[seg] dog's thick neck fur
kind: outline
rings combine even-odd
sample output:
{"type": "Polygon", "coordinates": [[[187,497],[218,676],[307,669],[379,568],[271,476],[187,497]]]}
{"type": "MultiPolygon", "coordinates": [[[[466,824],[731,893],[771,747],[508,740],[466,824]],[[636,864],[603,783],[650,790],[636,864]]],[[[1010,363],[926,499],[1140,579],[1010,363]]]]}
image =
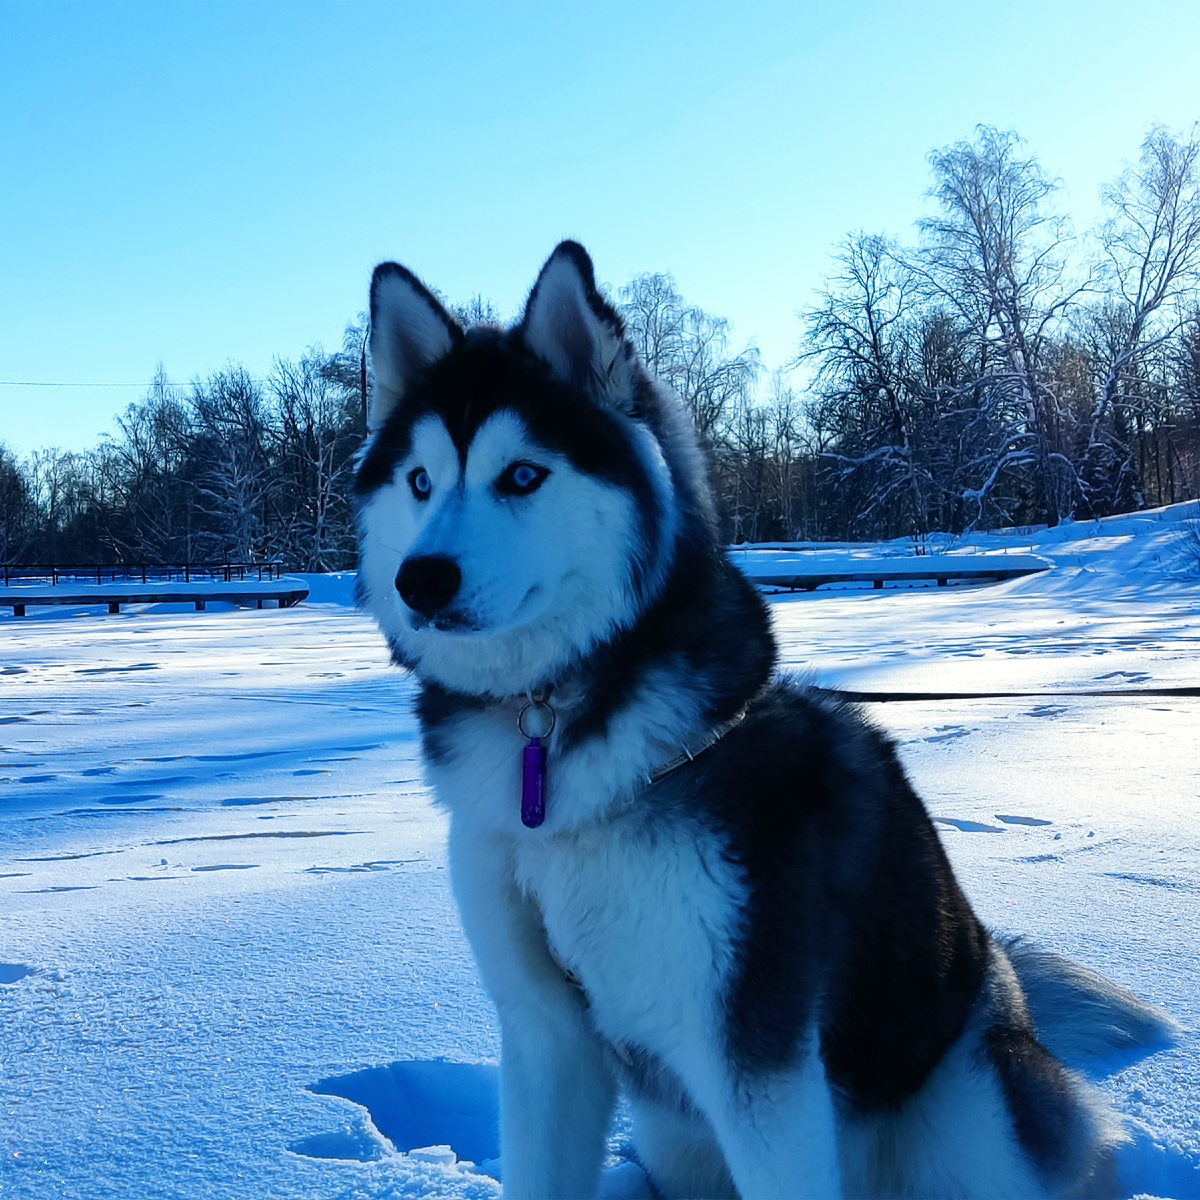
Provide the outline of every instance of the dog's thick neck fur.
{"type": "MultiPolygon", "coordinates": [[[[613,715],[653,682],[661,668],[685,665],[699,703],[695,708],[701,726],[715,726],[728,719],[764,688],[775,665],[776,649],[765,605],[740,572],[726,564],[717,546],[684,538],[658,597],[636,621],[539,686],[549,695],[557,714],[561,750],[565,751],[592,736],[603,736],[613,715]],[[714,613],[739,614],[737,625],[717,624],[714,613]]],[[[435,680],[423,678],[418,712],[426,726],[435,726],[455,712],[508,705],[510,697],[472,695],[447,689],[435,680]]],[[[682,728],[677,736],[682,743],[694,730],[682,728]]],[[[510,699],[521,702],[525,693],[510,699]]]]}

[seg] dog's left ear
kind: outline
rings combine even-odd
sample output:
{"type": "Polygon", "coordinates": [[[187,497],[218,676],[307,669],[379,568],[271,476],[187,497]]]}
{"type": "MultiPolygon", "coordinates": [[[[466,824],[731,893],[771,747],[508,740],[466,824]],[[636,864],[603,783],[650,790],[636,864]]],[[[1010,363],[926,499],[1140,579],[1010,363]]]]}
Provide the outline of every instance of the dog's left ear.
{"type": "Polygon", "coordinates": [[[560,242],[544,266],[532,290],[518,331],[528,348],[548,363],[556,378],[575,387],[608,406],[627,410],[633,403],[635,351],[625,337],[623,320],[611,305],[597,292],[592,261],[582,246],[572,241],[560,242]]]}

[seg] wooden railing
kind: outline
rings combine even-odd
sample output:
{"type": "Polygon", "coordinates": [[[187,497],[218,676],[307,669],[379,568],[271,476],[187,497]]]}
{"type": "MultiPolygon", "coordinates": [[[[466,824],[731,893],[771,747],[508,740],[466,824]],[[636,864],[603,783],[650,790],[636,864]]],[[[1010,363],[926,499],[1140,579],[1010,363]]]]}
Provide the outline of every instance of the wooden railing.
{"type": "Polygon", "coordinates": [[[152,581],[182,579],[186,584],[195,579],[220,580],[227,583],[256,577],[259,581],[277,581],[283,573],[282,564],[276,562],[194,563],[39,564],[12,564],[1,567],[4,587],[17,580],[48,581],[55,587],[62,581],[94,580],[98,586],[107,581],[125,581],[146,583],[152,581]]]}
{"type": "Polygon", "coordinates": [[[756,585],[795,590],[813,591],[820,587],[837,583],[871,583],[875,589],[882,589],[886,583],[898,584],[919,581],[936,581],[938,586],[945,586],[951,581],[1001,581],[1053,569],[1052,560],[1033,554],[957,554],[935,553],[920,556],[860,558],[842,548],[832,550],[785,547],[769,550],[748,546],[733,551],[729,557],[756,585]]]}

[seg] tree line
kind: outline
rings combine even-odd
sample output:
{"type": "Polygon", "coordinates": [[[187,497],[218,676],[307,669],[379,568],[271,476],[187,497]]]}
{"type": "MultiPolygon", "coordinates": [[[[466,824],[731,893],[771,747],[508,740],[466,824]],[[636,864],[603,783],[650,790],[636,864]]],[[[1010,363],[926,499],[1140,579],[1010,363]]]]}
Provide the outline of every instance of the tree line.
{"type": "Polygon", "coordinates": [[[1057,187],[1014,134],[983,127],[975,140],[930,155],[936,213],[919,222],[920,242],[911,248],[869,233],[848,237],[836,253],[834,275],[803,318],[800,359],[813,367],[814,381],[806,415],[819,462],[819,520],[847,536],[888,536],[1095,517],[1196,497],[1200,487],[1200,130],[1181,136],[1156,126],[1144,140],[1140,160],[1102,188],[1103,219],[1086,238],[1077,238],[1054,204],[1057,187]]]}
{"type": "Polygon", "coordinates": [[[358,348],[330,355],[315,349],[298,362],[278,359],[266,380],[255,379],[243,366],[232,364],[185,388],[173,387],[160,367],[146,395],[116,419],[116,431],[90,451],[37,450],[21,462],[0,446],[0,560],[8,562],[73,563],[108,562],[169,563],[279,561],[292,570],[321,571],[343,568],[355,560],[349,487],[354,455],[364,433],[358,348]]]}
{"type": "MultiPolygon", "coordinates": [[[[854,232],[834,251],[830,276],[800,318],[795,359],[768,373],[754,344],[734,350],[727,320],[686,303],[670,274],[640,274],[612,296],[643,359],[689,405],[709,458],[730,541],[877,539],[1097,517],[1200,496],[1200,127],[1181,134],[1157,125],[1145,137],[1139,160],[1102,188],[1103,216],[1096,228],[1079,237],[1058,207],[1059,187],[1015,133],[990,129],[929,155],[932,207],[911,247],[879,234],[854,232]]],[[[233,364],[180,388],[160,369],[146,395],[117,418],[116,431],[89,452],[38,451],[20,461],[0,445],[0,562],[278,560],[293,570],[324,571],[355,565],[350,479],[364,429],[366,315],[349,322],[339,351],[310,350],[298,363],[279,358],[264,380],[233,364]]],[[[478,295],[454,311],[466,324],[499,319],[494,307],[478,295]]]]}

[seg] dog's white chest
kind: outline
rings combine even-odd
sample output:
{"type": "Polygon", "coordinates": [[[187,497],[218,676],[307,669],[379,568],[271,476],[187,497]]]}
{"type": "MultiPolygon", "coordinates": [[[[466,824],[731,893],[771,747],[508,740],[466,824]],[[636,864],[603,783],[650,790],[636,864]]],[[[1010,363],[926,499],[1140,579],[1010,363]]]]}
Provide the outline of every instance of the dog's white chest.
{"type": "Polygon", "coordinates": [[[732,962],[745,887],[713,835],[688,822],[645,823],[624,817],[569,834],[521,839],[516,858],[518,882],[539,904],[553,953],[578,977],[588,996],[598,1029],[614,1043],[636,1043],[668,1058],[709,1027],[732,962]]]}

